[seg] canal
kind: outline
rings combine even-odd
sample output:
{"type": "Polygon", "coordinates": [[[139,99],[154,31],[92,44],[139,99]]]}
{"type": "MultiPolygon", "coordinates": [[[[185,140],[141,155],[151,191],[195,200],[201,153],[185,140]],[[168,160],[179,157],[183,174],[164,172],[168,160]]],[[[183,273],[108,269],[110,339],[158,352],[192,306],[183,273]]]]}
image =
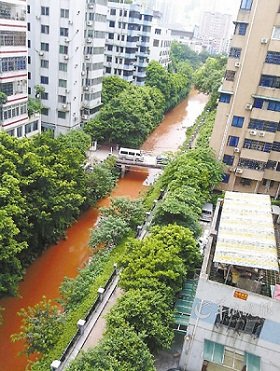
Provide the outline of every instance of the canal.
{"type": "MultiPolygon", "coordinates": [[[[91,228],[95,223],[98,216],[98,208],[92,208],[81,216],[67,231],[67,238],[52,246],[47,250],[28,268],[24,280],[19,284],[19,297],[11,297],[0,300],[0,306],[4,308],[3,317],[3,323],[0,327],[0,371],[23,371],[27,364],[27,359],[23,356],[16,356],[23,348],[23,344],[19,342],[11,344],[10,335],[19,331],[20,319],[16,313],[23,307],[32,306],[40,301],[43,295],[50,299],[59,297],[59,287],[64,277],[76,277],[79,268],[83,266],[91,254],[88,243],[91,228]]],[[[158,154],[165,151],[176,151],[184,141],[186,128],[192,125],[197,117],[202,111],[209,98],[193,90],[187,99],[183,101],[174,109],[167,114],[158,128],[154,131],[143,145],[142,149],[158,154]]],[[[119,180],[111,195],[112,197],[121,196],[127,196],[136,199],[145,188],[145,181],[149,174],[147,170],[129,171],[124,178],[119,180]]],[[[100,201],[99,206],[108,204],[109,198],[100,201]]]]}

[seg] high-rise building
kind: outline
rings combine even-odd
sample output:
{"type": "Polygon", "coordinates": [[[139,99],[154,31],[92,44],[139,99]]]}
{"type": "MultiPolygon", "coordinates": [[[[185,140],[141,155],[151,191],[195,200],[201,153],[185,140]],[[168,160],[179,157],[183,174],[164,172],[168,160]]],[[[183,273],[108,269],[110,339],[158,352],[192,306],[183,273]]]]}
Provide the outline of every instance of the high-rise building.
{"type": "Polygon", "coordinates": [[[231,15],[214,12],[207,11],[203,13],[201,22],[199,28],[199,38],[204,42],[209,45],[209,52],[212,54],[219,54],[228,52],[228,47],[230,36],[231,25],[232,17],[231,15]]]}
{"type": "Polygon", "coordinates": [[[36,85],[42,86],[45,91],[40,95],[44,106],[42,113],[42,128],[52,130],[58,135],[81,126],[83,122],[94,116],[100,109],[103,72],[105,39],[107,23],[107,0],[84,0],[78,1],[70,0],[59,3],[55,0],[29,0],[28,20],[29,38],[28,42],[29,50],[29,94],[34,97],[36,85]]]}
{"type": "Polygon", "coordinates": [[[116,75],[127,81],[131,82],[137,85],[144,85],[146,76],[146,68],[150,60],[157,60],[162,66],[167,67],[170,62],[169,54],[171,43],[170,31],[167,29],[158,25],[158,21],[154,20],[152,8],[145,8],[140,4],[127,4],[115,2],[108,2],[108,30],[106,42],[104,69],[106,75],[116,75]]]}
{"type": "Polygon", "coordinates": [[[11,135],[18,137],[29,136],[40,132],[40,115],[35,115],[30,119],[28,118],[27,103],[28,99],[27,90],[27,33],[26,8],[26,1],[7,0],[5,1],[0,1],[0,88],[1,95],[0,108],[0,130],[4,130],[11,135]]]}
{"type": "Polygon", "coordinates": [[[218,109],[214,128],[211,140],[211,145],[216,153],[218,159],[224,162],[226,169],[220,188],[224,190],[229,190],[245,192],[264,193],[278,197],[280,193],[280,128],[279,124],[280,114],[280,76],[280,33],[279,0],[266,1],[262,0],[242,0],[240,8],[235,25],[235,30],[231,45],[226,71],[220,94],[218,109]]]}
{"type": "Polygon", "coordinates": [[[269,196],[234,192],[226,192],[223,200],[219,200],[215,212],[207,245],[204,251],[204,259],[198,281],[197,288],[191,285],[185,286],[178,303],[181,314],[177,316],[177,329],[184,337],[184,344],[180,362],[181,370],[196,371],[278,371],[280,362],[280,321],[279,317],[280,307],[280,284],[277,245],[275,238],[273,221],[271,213],[271,204],[269,196]],[[195,296],[194,300],[188,301],[195,296]]]}

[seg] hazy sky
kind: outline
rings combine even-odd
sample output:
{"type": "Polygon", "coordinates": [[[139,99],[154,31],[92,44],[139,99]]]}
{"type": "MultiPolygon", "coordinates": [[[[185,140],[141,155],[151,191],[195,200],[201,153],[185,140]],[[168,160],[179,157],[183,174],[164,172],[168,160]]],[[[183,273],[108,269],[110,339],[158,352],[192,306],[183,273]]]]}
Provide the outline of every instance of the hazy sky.
{"type": "Polygon", "coordinates": [[[174,18],[176,24],[178,22],[186,24],[186,21],[189,25],[193,25],[198,23],[200,19],[201,13],[204,11],[213,11],[230,14],[235,18],[238,10],[240,6],[240,0],[174,0],[170,0],[174,5],[174,18]]]}

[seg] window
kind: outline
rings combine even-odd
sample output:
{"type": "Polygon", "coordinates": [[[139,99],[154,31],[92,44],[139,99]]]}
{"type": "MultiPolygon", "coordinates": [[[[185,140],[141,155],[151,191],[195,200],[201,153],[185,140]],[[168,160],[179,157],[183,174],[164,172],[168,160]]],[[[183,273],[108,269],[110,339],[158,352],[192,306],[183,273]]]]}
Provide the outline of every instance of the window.
{"type": "Polygon", "coordinates": [[[49,61],[44,59],[41,59],[41,68],[49,68],[49,61]]]}
{"type": "Polygon", "coordinates": [[[240,9],[243,10],[251,10],[252,4],[252,0],[242,0],[241,2],[240,9]]]}
{"type": "Polygon", "coordinates": [[[112,51],[113,49],[113,45],[108,45],[107,48],[108,51],[112,51]]]}
{"type": "Polygon", "coordinates": [[[280,40],[280,26],[275,26],[273,29],[272,35],[272,39],[280,40]]]}
{"type": "Polygon", "coordinates": [[[275,88],[279,89],[280,87],[280,77],[276,76],[266,75],[261,75],[260,84],[258,85],[271,88],[275,88]]]}
{"type": "Polygon", "coordinates": [[[210,341],[211,340],[204,340],[204,353],[203,351],[204,360],[218,364],[222,364],[223,363],[224,355],[224,345],[210,341]]]}
{"type": "Polygon", "coordinates": [[[236,35],[240,35],[244,36],[246,33],[248,25],[247,23],[237,22],[235,24],[235,29],[234,34],[236,35]]]}
{"type": "Polygon", "coordinates": [[[110,15],[116,15],[116,9],[111,9],[110,11],[110,15]]]}
{"type": "Polygon", "coordinates": [[[280,52],[270,51],[268,51],[267,54],[265,61],[266,63],[275,64],[280,64],[280,52]]]}
{"type": "Polygon", "coordinates": [[[228,139],[228,146],[237,147],[239,142],[239,137],[233,136],[229,136],[228,139]]]}
{"type": "Polygon", "coordinates": [[[225,74],[225,79],[228,81],[234,81],[236,71],[235,73],[235,71],[227,70],[225,74]]]}
{"type": "Polygon", "coordinates": [[[232,126],[235,127],[242,128],[243,126],[244,121],[244,117],[234,116],[233,115],[232,126]]]}
{"type": "Polygon", "coordinates": [[[263,108],[264,100],[264,99],[259,98],[255,98],[254,101],[253,107],[256,108],[261,109],[263,108]]]}
{"type": "Polygon", "coordinates": [[[59,48],[59,53],[62,54],[66,54],[67,56],[68,52],[68,46],[62,45],[60,45],[59,48]]]}
{"type": "Polygon", "coordinates": [[[40,80],[41,84],[48,84],[49,82],[49,78],[46,76],[41,76],[40,80]]]}
{"type": "Polygon", "coordinates": [[[66,96],[62,95],[58,95],[58,102],[61,103],[66,103],[66,96]]]}
{"type": "Polygon", "coordinates": [[[108,35],[108,39],[113,40],[114,38],[114,34],[113,33],[109,33],[108,35]]]}
{"type": "Polygon", "coordinates": [[[223,174],[222,177],[222,183],[229,183],[230,178],[230,174],[223,174]]]}
{"type": "Polygon", "coordinates": [[[259,371],[261,370],[260,361],[260,357],[257,356],[246,352],[245,355],[246,366],[246,370],[251,371],[259,371]]]}
{"type": "Polygon", "coordinates": [[[67,63],[59,63],[59,71],[67,72],[67,63]]]}
{"type": "Polygon", "coordinates": [[[228,155],[225,154],[223,158],[223,163],[224,163],[230,166],[233,165],[234,160],[234,156],[228,155]]]}
{"type": "Polygon", "coordinates": [[[232,47],[231,49],[230,47],[229,57],[236,58],[236,59],[240,58],[241,54],[241,50],[243,49],[239,48],[232,47]]]}
{"type": "Polygon", "coordinates": [[[63,18],[67,18],[68,20],[69,16],[69,9],[60,9],[60,17],[63,18]]]}
{"type": "Polygon", "coordinates": [[[62,111],[58,111],[58,118],[65,119],[66,117],[66,112],[62,111]]]}
{"type": "Polygon", "coordinates": [[[280,112],[280,102],[276,101],[269,101],[268,104],[267,110],[276,111],[276,112],[280,112]]]}
{"type": "Polygon", "coordinates": [[[43,43],[42,41],[41,46],[41,50],[44,51],[49,51],[49,44],[47,43],[43,43]]]}
{"type": "Polygon", "coordinates": [[[219,102],[224,103],[230,103],[231,97],[231,95],[226,93],[221,93],[220,95],[219,102]]]}
{"type": "Polygon", "coordinates": [[[41,25],[41,33],[44,34],[49,34],[49,26],[47,25],[41,25]]]}
{"type": "Polygon", "coordinates": [[[30,31],[31,31],[31,26],[29,21],[27,24],[27,30],[30,31]]]}
{"type": "Polygon", "coordinates": [[[115,26],[115,22],[114,21],[110,21],[109,23],[109,27],[110,27],[114,28],[115,26]]]}
{"type": "Polygon", "coordinates": [[[22,127],[19,127],[16,129],[17,137],[22,137],[22,128],[24,127],[20,126],[22,127]]]}
{"type": "Polygon", "coordinates": [[[272,151],[280,152],[280,142],[273,142],[272,151]]]}
{"type": "Polygon", "coordinates": [[[67,80],[61,79],[59,79],[58,82],[58,86],[60,87],[67,88],[67,80]]]}
{"type": "Polygon", "coordinates": [[[277,161],[273,161],[269,160],[266,165],[266,169],[271,170],[276,170],[277,166],[277,161]]]}
{"type": "Polygon", "coordinates": [[[265,167],[266,167],[266,163],[264,162],[253,160],[251,160],[242,158],[239,160],[238,167],[260,171],[264,171],[265,167]]]}
{"type": "Polygon", "coordinates": [[[63,36],[68,37],[69,35],[69,29],[67,28],[62,28],[61,26],[60,31],[60,36],[63,36]]]}
{"type": "Polygon", "coordinates": [[[41,99],[44,100],[48,100],[48,93],[46,92],[42,92],[41,95],[41,99]]]}
{"type": "Polygon", "coordinates": [[[32,132],[38,130],[38,120],[33,122],[32,122],[25,125],[25,134],[31,133],[32,132]]]}
{"type": "Polygon", "coordinates": [[[4,93],[5,95],[9,96],[13,95],[13,83],[11,82],[7,82],[9,83],[4,83],[0,84],[0,91],[4,93]]]}
{"type": "Polygon", "coordinates": [[[45,107],[43,107],[41,111],[41,114],[47,116],[48,116],[49,112],[49,109],[45,107]]]}
{"type": "Polygon", "coordinates": [[[259,151],[270,153],[272,149],[272,143],[262,142],[262,141],[247,139],[247,137],[244,141],[243,148],[259,151]]]}
{"type": "Polygon", "coordinates": [[[105,73],[111,74],[111,67],[106,67],[105,71],[107,72],[105,73]]]}
{"type": "Polygon", "coordinates": [[[41,6],[41,15],[49,16],[49,7],[41,6]]]}
{"type": "Polygon", "coordinates": [[[27,44],[28,48],[31,48],[31,40],[28,40],[27,44]]]}
{"type": "Polygon", "coordinates": [[[271,132],[275,133],[276,132],[278,127],[278,123],[276,122],[267,121],[254,119],[251,119],[248,126],[249,129],[254,129],[262,131],[271,132]]]}

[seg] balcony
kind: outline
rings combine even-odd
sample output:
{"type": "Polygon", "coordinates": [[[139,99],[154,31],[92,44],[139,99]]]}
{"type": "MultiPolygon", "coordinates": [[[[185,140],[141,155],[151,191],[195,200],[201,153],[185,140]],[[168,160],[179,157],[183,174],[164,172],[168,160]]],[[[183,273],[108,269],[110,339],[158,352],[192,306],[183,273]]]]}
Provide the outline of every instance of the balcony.
{"type": "Polygon", "coordinates": [[[275,181],[280,182],[280,172],[275,170],[267,169],[266,169],[264,173],[264,178],[266,179],[273,180],[275,181]]]}
{"type": "Polygon", "coordinates": [[[275,99],[279,99],[280,93],[280,89],[276,88],[272,88],[268,87],[258,86],[257,90],[256,91],[256,95],[262,96],[275,99]]]}
{"type": "Polygon", "coordinates": [[[251,118],[267,121],[273,121],[278,122],[279,120],[279,112],[276,112],[268,110],[253,108],[251,112],[251,118]]]}
{"type": "Polygon", "coordinates": [[[10,6],[1,6],[0,13],[0,19],[4,19],[8,20],[24,22],[26,21],[26,14],[24,10],[23,11],[23,6],[22,2],[18,1],[15,1],[14,4],[19,4],[19,6],[11,6],[13,4],[9,4],[10,6]]]}
{"type": "Polygon", "coordinates": [[[270,157],[270,153],[260,151],[251,149],[242,148],[241,150],[240,157],[248,159],[253,159],[257,161],[263,162],[267,162],[270,157]]]}
{"type": "Polygon", "coordinates": [[[238,166],[238,171],[234,172],[237,177],[240,177],[253,180],[260,181],[264,178],[264,170],[259,170],[249,169],[241,167],[238,166]]]}

